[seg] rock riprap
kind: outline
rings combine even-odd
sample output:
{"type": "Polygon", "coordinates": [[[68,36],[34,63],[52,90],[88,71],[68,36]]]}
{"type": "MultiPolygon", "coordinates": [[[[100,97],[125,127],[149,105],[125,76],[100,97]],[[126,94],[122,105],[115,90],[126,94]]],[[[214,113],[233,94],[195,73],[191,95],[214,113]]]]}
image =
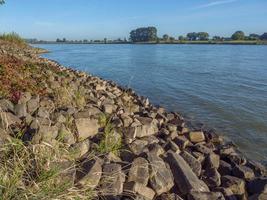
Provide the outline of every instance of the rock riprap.
{"type": "MultiPolygon", "coordinates": [[[[43,94],[20,91],[20,95],[15,99],[0,94],[0,149],[12,138],[19,138],[26,144],[45,144],[52,147],[62,145],[72,154],[71,159],[75,160],[75,168],[73,186],[81,188],[86,187],[94,191],[94,195],[104,199],[140,199],[144,200],[163,199],[207,200],[262,199],[266,198],[267,186],[266,168],[259,163],[248,160],[232,145],[226,143],[214,132],[206,130],[194,130],[185,122],[182,116],[174,112],[168,112],[164,109],[150,104],[147,98],[141,97],[130,89],[121,87],[111,81],[107,81],[89,74],[66,68],[52,61],[33,55],[31,59],[25,55],[23,56],[40,67],[38,73],[32,72],[32,78],[42,77],[43,94]]],[[[62,154],[62,159],[55,163],[67,163],[68,158],[62,154]]]]}

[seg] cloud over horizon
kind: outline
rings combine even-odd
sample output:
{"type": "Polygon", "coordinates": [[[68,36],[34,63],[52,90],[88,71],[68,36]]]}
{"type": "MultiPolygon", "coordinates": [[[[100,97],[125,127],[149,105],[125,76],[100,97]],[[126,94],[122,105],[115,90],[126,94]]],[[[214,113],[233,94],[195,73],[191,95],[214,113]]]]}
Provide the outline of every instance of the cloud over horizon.
{"type": "Polygon", "coordinates": [[[212,7],[220,5],[232,3],[237,1],[239,0],[219,0],[221,1],[216,1],[205,4],[195,7],[195,9],[199,9],[204,8],[212,7]]]}

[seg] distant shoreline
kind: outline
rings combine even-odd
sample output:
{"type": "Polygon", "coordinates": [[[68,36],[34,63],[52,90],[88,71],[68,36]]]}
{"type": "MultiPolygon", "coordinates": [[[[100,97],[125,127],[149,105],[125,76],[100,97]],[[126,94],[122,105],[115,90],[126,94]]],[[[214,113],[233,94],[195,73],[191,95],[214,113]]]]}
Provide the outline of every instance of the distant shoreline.
{"type": "Polygon", "coordinates": [[[112,44],[131,44],[135,45],[142,44],[149,44],[154,45],[161,44],[184,45],[188,44],[203,45],[267,45],[267,41],[180,41],[166,42],[162,41],[158,42],[138,42],[134,43],[130,42],[106,42],[108,43],[102,42],[60,42],[46,41],[44,42],[38,42],[28,43],[31,44],[103,44],[107,45],[112,44]]]}

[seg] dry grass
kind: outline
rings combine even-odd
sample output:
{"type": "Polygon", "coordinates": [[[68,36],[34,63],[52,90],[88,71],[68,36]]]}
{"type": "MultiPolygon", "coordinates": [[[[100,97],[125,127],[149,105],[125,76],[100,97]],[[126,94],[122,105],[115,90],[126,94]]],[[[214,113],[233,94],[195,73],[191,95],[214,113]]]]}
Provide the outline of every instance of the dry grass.
{"type": "Polygon", "coordinates": [[[5,33],[1,35],[0,34],[0,39],[4,41],[8,42],[21,46],[25,46],[26,44],[25,40],[20,37],[17,33],[13,32],[11,33],[5,33]]]}
{"type": "Polygon", "coordinates": [[[75,161],[72,157],[71,153],[60,142],[56,147],[45,143],[38,145],[25,145],[20,139],[13,138],[0,148],[0,199],[7,200],[27,199],[32,200],[49,199],[70,199],[68,200],[77,199],[92,199],[95,193],[89,188],[76,188],[72,181],[73,177],[72,175],[75,167],[75,161]],[[69,164],[66,166],[62,165],[65,163],[69,164]]]}
{"type": "Polygon", "coordinates": [[[85,96],[85,92],[83,88],[79,88],[78,90],[73,90],[75,89],[70,86],[71,85],[65,84],[60,87],[55,89],[54,94],[55,98],[55,102],[57,102],[58,106],[74,106],[78,108],[79,109],[83,109],[86,104],[85,96]]]}

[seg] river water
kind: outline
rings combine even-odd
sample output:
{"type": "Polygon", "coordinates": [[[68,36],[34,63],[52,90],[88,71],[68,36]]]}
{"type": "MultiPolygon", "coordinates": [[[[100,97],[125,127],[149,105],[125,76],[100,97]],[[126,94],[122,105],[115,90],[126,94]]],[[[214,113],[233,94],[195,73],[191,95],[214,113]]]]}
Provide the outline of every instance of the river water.
{"type": "Polygon", "coordinates": [[[241,151],[249,157],[260,161],[267,162],[267,46],[231,45],[129,45],[124,44],[120,45],[51,44],[35,45],[44,48],[52,52],[42,56],[58,61],[61,64],[77,69],[114,81],[121,85],[133,88],[138,94],[149,97],[151,102],[165,107],[170,110],[179,112],[192,121],[197,124],[201,122],[207,127],[215,128],[221,135],[237,144],[241,151]]]}

